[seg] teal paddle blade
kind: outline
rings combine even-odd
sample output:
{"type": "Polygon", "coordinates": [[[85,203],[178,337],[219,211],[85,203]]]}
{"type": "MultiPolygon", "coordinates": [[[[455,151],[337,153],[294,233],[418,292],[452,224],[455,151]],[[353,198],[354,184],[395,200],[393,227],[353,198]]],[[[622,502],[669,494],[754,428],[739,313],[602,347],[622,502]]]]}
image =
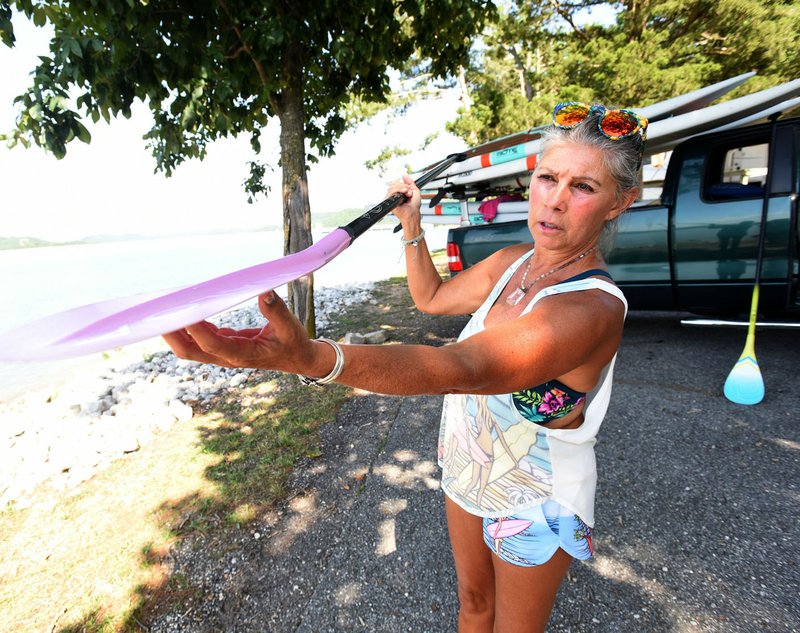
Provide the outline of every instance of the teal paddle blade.
{"type": "Polygon", "coordinates": [[[747,355],[740,358],[732,369],[725,382],[723,391],[726,398],[731,401],[738,404],[751,405],[757,404],[763,400],[765,393],[765,389],[763,379],[755,357],[747,355]]]}

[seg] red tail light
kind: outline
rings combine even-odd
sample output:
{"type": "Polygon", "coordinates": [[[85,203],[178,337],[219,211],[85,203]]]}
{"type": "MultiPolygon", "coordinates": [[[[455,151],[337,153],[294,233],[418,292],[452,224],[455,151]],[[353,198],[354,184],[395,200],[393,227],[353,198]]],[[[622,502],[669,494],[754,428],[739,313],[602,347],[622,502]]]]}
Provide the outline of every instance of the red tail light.
{"type": "Polygon", "coordinates": [[[454,243],[447,243],[447,247],[446,251],[448,260],[449,271],[452,273],[463,271],[463,264],[461,260],[459,246],[454,243]]]}

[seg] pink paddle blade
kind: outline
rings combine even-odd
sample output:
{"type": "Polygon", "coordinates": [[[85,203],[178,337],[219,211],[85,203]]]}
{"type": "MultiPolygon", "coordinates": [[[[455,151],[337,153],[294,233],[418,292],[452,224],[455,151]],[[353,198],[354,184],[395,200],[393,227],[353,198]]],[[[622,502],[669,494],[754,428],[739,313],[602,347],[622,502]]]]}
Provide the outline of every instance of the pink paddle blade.
{"type": "Polygon", "coordinates": [[[97,352],[140,341],[188,326],[231,308],[258,295],[313,272],[329,262],[349,246],[353,238],[342,228],[333,231],[318,242],[300,252],[224,275],[195,285],[103,301],[51,315],[0,334],[0,361],[33,361],[61,359],[97,352]]]}

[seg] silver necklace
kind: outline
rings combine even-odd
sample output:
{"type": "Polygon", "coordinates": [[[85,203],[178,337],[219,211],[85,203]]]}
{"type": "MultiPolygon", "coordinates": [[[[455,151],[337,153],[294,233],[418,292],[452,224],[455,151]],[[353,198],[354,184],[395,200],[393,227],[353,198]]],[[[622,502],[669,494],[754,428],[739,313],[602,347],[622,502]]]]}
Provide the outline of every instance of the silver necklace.
{"type": "Polygon", "coordinates": [[[527,286],[525,286],[526,279],[531,267],[533,254],[529,259],[527,267],[517,289],[508,296],[506,300],[507,304],[512,305],[516,305],[520,303],[530,289],[539,281],[554,273],[559,271],[576,262],[582,259],[596,249],[596,245],[572,259],[542,274],[535,279],[527,286]]]}

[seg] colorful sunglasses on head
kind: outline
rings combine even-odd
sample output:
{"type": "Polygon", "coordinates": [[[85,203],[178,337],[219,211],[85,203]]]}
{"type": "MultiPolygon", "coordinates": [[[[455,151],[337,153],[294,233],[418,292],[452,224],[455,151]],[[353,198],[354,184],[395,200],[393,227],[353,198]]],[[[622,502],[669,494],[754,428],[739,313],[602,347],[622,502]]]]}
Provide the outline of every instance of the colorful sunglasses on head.
{"type": "Polygon", "coordinates": [[[646,129],[648,125],[648,120],[631,110],[624,109],[614,110],[601,105],[590,105],[578,102],[562,102],[555,106],[553,113],[553,124],[562,129],[568,129],[576,126],[592,114],[599,113],[598,129],[603,135],[612,140],[618,140],[632,136],[639,133],[643,141],[646,139],[646,129]]]}

